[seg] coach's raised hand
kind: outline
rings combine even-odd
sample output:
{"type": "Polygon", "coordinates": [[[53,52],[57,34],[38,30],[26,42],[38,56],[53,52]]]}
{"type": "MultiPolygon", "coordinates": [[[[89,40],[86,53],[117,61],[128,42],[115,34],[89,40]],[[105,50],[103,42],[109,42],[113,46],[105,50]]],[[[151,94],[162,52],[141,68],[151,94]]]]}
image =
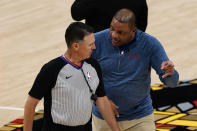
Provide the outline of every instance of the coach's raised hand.
{"type": "Polygon", "coordinates": [[[170,61],[166,61],[162,62],[161,66],[161,70],[162,70],[166,73],[161,77],[164,78],[165,78],[173,74],[174,72],[174,66],[173,62],[169,60],[170,61]]]}

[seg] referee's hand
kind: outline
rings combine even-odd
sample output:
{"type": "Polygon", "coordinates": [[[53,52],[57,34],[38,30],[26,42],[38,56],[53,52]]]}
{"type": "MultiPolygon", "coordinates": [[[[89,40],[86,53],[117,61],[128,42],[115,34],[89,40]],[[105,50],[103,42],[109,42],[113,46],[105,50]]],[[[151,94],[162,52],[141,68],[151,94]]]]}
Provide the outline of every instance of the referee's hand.
{"type": "Polygon", "coordinates": [[[109,100],[113,111],[116,117],[119,117],[119,114],[117,110],[119,108],[116,104],[115,105],[113,101],[109,100]]]}

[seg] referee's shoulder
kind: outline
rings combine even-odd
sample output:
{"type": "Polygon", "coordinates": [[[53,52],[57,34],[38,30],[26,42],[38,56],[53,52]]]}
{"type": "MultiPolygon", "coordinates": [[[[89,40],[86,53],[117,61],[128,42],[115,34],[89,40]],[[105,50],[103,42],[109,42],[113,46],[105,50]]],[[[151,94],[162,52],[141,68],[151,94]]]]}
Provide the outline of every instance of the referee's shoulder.
{"type": "Polygon", "coordinates": [[[63,67],[66,63],[62,60],[60,59],[62,58],[58,57],[56,58],[55,58],[51,60],[50,61],[43,65],[42,69],[47,70],[51,70],[63,67]]]}

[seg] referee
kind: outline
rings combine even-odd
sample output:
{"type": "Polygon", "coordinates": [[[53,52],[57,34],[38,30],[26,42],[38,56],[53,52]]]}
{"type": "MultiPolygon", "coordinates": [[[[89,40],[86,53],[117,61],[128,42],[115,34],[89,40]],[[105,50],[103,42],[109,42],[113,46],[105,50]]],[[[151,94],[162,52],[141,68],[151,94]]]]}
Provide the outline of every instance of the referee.
{"type": "Polygon", "coordinates": [[[113,131],[119,131],[119,129],[109,102],[104,90],[101,71],[100,67],[96,60],[90,58],[92,50],[96,48],[94,44],[95,40],[92,28],[80,22],[75,22],[70,24],[66,31],[65,36],[66,41],[68,49],[64,54],[50,61],[43,66],[38,74],[30,91],[29,90],[29,95],[26,101],[24,115],[24,131],[32,131],[33,123],[33,119],[36,107],[39,101],[44,97],[44,115],[43,122],[42,131],[91,131],[91,121],[92,105],[96,104],[100,111],[103,117],[106,121],[113,131]]]}

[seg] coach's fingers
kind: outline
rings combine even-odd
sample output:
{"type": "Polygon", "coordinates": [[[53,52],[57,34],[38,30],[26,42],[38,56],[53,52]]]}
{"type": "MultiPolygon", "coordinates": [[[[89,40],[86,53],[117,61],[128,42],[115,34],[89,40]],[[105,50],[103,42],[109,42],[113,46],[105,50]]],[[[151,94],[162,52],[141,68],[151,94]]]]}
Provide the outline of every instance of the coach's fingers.
{"type": "Polygon", "coordinates": [[[174,73],[174,69],[170,70],[165,71],[165,74],[161,77],[164,78],[165,78],[173,74],[174,73]]]}
{"type": "Polygon", "coordinates": [[[161,68],[161,69],[165,71],[165,70],[169,69],[174,68],[174,65],[172,61],[164,61],[163,63],[162,61],[161,68]]]}

